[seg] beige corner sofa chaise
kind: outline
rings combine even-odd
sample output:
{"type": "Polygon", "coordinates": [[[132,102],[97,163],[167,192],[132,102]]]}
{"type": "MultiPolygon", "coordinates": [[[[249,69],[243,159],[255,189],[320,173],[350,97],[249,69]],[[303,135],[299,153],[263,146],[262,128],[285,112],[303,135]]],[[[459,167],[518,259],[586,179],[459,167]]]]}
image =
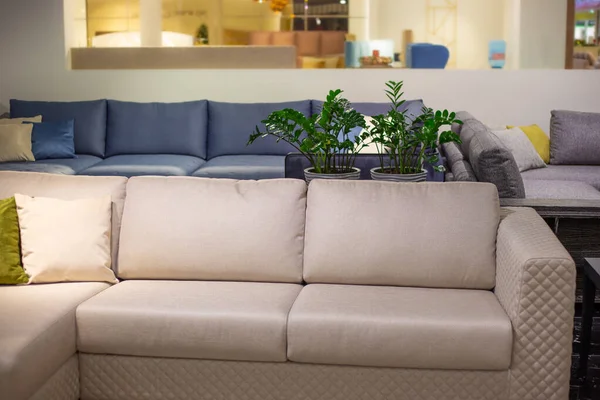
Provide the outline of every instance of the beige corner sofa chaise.
{"type": "Polygon", "coordinates": [[[300,180],[242,181],[176,177],[119,178],[0,172],[0,199],[17,193],[68,199],[112,194],[114,268],[121,282],[112,286],[102,283],[70,283],[0,287],[0,397],[4,400],[270,399],[527,400],[567,400],[574,302],[575,270],[573,261],[541,218],[531,209],[500,209],[495,185],[481,183],[403,184],[370,182],[314,181],[309,188],[300,180]]]}

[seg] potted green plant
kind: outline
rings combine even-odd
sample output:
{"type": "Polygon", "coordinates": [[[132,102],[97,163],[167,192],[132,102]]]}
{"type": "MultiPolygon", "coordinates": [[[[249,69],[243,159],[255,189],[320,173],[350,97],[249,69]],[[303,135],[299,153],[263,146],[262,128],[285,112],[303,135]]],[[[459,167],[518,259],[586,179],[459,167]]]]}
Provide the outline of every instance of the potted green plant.
{"type": "Polygon", "coordinates": [[[360,170],[354,167],[357,153],[366,146],[367,133],[364,129],[366,125],[364,116],[352,108],[350,102],[342,96],[343,91],[338,89],[330,91],[319,113],[309,117],[298,111],[289,108],[273,112],[262,122],[265,127],[263,131],[257,126],[255,132],[249,136],[248,146],[260,138],[271,136],[276,138],[277,142],[283,141],[288,143],[309,160],[311,167],[304,170],[307,183],[316,178],[329,179],[360,179],[360,170]],[[351,134],[361,127],[361,133],[353,137],[351,134]]]}
{"type": "Polygon", "coordinates": [[[441,127],[463,123],[456,118],[456,113],[447,110],[435,111],[429,108],[424,108],[422,115],[415,118],[400,110],[405,101],[402,98],[403,82],[388,81],[386,85],[386,94],[391,103],[391,109],[385,114],[373,116],[367,135],[369,140],[377,147],[381,166],[371,169],[371,179],[378,180],[416,182],[426,181],[427,172],[424,168],[425,163],[431,164],[436,171],[444,171],[444,166],[436,166],[439,160],[438,146],[448,142],[460,142],[459,135],[449,130],[440,132],[441,127]]]}
{"type": "Polygon", "coordinates": [[[198,44],[204,45],[208,45],[209,41],[209,34],[208,27],[206,24],[202,24],[198,29],[196,35],[196,40],[198,44]]]}

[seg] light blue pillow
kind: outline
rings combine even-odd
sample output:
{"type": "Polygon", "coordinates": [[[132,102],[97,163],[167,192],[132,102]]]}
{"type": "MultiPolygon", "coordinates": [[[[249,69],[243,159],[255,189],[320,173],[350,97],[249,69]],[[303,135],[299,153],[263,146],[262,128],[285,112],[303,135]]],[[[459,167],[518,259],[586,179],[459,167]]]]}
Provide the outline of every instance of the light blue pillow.
{"type": "Polygon", "coordinates": [[[74,142],[74,120],[59,122],[52,122],[30,123],[33,125],[32,138],[32,151],[36,160],[51,159],[57,159],[76,158],[74,142]]]}

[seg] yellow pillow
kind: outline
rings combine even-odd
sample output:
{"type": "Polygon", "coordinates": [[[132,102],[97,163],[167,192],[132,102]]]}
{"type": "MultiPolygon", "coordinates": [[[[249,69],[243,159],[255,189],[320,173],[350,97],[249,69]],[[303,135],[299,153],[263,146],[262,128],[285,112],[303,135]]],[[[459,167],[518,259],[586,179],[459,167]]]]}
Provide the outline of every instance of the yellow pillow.
{"type": "MultiPolygon", "coordinates": [[[[534,147],[544,162],[547,164],[550,162],[550,139],[543,130],[539,126],[534,124],[529,126],[518,126],[526,135],[532,143],[534,147]]],[[[509,126],[507,128],[511,130],[512,126],[509,126]]]]}

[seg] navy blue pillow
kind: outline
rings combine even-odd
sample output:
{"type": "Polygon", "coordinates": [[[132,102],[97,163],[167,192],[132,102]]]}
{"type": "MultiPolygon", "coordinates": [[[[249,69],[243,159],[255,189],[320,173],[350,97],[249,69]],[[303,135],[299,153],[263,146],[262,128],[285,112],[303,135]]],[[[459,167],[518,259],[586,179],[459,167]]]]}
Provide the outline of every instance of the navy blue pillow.
{"type": "Polygon", "coordinates": [[[59,122],[52,122],[30,123],[33,125],[32,138],[32,151],[36,160],[51,159],[57,159],[76,158],[74,144],[74,120],[59,122]]]}

